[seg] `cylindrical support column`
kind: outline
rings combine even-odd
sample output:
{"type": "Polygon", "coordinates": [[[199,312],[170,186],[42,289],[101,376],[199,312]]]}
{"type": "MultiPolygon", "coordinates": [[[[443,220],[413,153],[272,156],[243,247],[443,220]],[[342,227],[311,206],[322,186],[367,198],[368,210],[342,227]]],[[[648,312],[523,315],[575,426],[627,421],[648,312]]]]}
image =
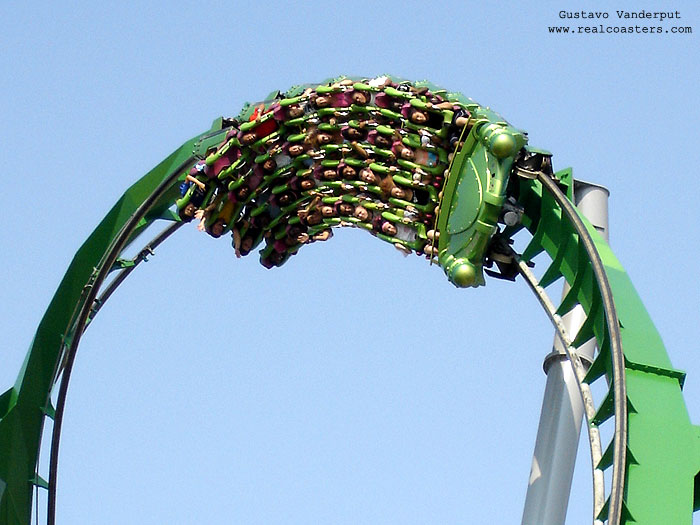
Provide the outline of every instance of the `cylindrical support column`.
{"type": "MultiPolygon", "coordinates": [[[[555,337],[553,351],[546,356],[543,366],[547,377],[533,459],[522,521],[522,525],[563,525],[565,521],[577,452],[583,415],[583,407],[575,376],[560,341],[555,337]]],[[[609,191],[601,186],[575,180],[574,187],[575,204],[604,238],[608,240],[608,203],[609,191]]],[[[562,318],[568,336],[573,338],[585,320],[585,312],[578,306],[562,318]]],[[[578,348],[578,352],[584,363],[593,361],[596,343],[592,340],[578,348]]],[[[564,285],[564,295],[568,290],[568,285],[564,285]]]]}

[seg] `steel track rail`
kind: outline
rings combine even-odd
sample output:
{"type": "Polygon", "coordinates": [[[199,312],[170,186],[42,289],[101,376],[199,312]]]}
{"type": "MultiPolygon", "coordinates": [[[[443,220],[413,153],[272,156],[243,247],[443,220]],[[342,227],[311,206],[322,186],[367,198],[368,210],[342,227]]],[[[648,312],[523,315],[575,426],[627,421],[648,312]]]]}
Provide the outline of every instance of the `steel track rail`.
{"type": "Polygon", "coordinates": [[[605,503],[605,492],[603,471],[598,468],[602,455],[602,449],[599,429],[591,424],[596,414],[595,402],[589,385],[585,382],[586,368],[572,343],[571,339],[567,333],[561,318],[556,312],[556,307],[543,288],[538,284],[538,280],[525,262],[517,259],[517,254],[512,254],[518,261],[519,271],[537,298],[555,328],[555,332],[563,346],[569,363],[572,368],[578,389],[582,399],[586,418],[592,467],[593,487],[593,521],[594,525],[602,524],[597,519],[605,503]]]}
{"type": "Polygon", "coordinates": [[[93,303],[88,319],[88,325],[92,321],[103,306],[116,290],[134,270],[138,267],[141,262],[147,261],[147,257],[154,254],[154,250],[181,227],[185,223],[181,222],[176,222],[166,228],[149,242],[131,261],[133,265],[122,269],[113,280],[107,286],[104,291],[93,303]]]}
{"type": "Polygon", "coordinates": [[[620,525],[624,503],[625,476],[628,426],[627,399],[625,376],[625,360],[621,340],[620,325],[610,286],[603,263],[592,238],[574,206],[559,188],[554,180],[540,171],[536,178],[552,196],[577,233],[591,263],[592,270],[601,295],[610,342],[612,373],[610,389],[613,388],[613,400],[615,419],[613,446],[613,467],[607,518],[609,525],[620,525]]]}
{"type": "MultiPolygon", "coordinates": [[[[165,229],[144,246],[135,257],[130,260],[132,265],[122,269],[112,281],[111,280],[104,292],[94,300],[86,324],[86,329],[105,303],[136,267],[142,262],[147,261],[147,257],[154,254],[154,250],[181,227],[185,223],[181,222],[176,222],[165,229]]],[[[79,312],[79,307],[83,304],[82,300],[77,303],[65,333],[72,333],[76,318],[79,312]]],[[[55,381],[57,382],[65,366],[67,351],[59,361],[59,363],[54,373],[55,381]]],[[[88,286],[83,289],[83,295],[87,292],[88,286]]],[[[64,344],[64,349],[68,346],[64,344]]],[[[47,407],[49,403],[47,398],[47,407]]],[[[48,393],[50,398],[51,392],[48,393]]]]}
{"type": "MultiPolygon", "coordinates": [[[[104,292],[94,301],[85,326],[83,332],[84,333],[106,302],[116,290],[136,268],[142,262],[147,261],[147,257],[154,254],[154,250],[181,227],[185,223],[181,222],[176,222],[166,228],[155,237],[140,250],[137,256],[131,259],[132,265],[121,270],[114,279],[108,285],[104,292]]],[[[36,510],[35,508],[36,523],[38,523],[39,504],[37,495],[35,495],[36,510]]],[[[61,372],[64,367],[59,367],[61,372]]],[[[39,474],[37,469],[37,480],[39,474]]],[[[75,312],[72,318],[75,318],[75,312]]]]}
{"type": "Polygon", "coordinates": [[[172,186],[184,169],[191,165],[197,158],[190,156],[168,175],[144,201],[131,216],[114,239],[97,267],[90,281],[84,288],[86,295],[78,314],[73,329],[73,336],[65,356],[65,364],[62,373],[55,413],[52,435],[49,470],[47,516],[47,525],[55,525],[58,455],[60,443],[60,436],[68,386],[79,343],[87,323],[100,287],[111,270],[113,265],[141,220],[151,208],[172,186]]]}

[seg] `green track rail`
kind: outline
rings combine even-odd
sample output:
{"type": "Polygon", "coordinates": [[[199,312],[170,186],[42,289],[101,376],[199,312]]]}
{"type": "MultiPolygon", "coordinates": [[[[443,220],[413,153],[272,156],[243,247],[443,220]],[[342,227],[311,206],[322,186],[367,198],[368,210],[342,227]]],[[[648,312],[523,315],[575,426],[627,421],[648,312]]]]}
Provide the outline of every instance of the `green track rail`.
{"type": "MultiPolygon", "coordinates": [[[[495,114],[482,112],[465,137],[450,169],[436,220],[441,235],[438,260],[452,281],[480,284],[481,263],[489,257],[487,241],[495,235],[505,239],[526,229],[532,237],[523,254],[511,254],[514,263],[524,264],[545,252],[552,262],[540,278],[538,289],[543,290],[563,277],[571,289],[556,308],[555,319],[581,304],[588,318],[571,343],[572,350],[594,338],[600,351],[584,378],[586,383],[604,382],[607,393],[596,406],[596,414],[588,420],[588,432],[595,436],[608,421],[614,426],[612,438],[594,467],[594,479],[602,480],[602,471],[613,469],[605,500],[595,504],[594,523],[689,524],[698,505],[695,484],[700,465],[700,431],[690,423],[682,392],[684,373],[673,369],[660,337],[624,269],[600,235],[573,206],[573,179],[570,169],[549,176],[544,169],[532,177],[522,177],[511,167],[526,140],[495,114]],[[495,226],[506,196],[513,198],[522,209],[521,224],[500,230],[495,226]],[[484,189],[481,201],[468,203],[469,220],[462,215],[467,192],[484,189]]],[[[116,288],[153,249],[182,225],[173,208],[184,173],[226,137],[225,121],[218,119],[210,130],[184,144],[126,191],[76,254],[38,328],[15,385],[0,396],[0,525],[29,525],[32,520],[32,505],[37,490],[48,490],[48,523],[54,523],[60,431],[71,370],[83,331],[116,288]],[[147,227],[163,220],[170,225],[130,261],[119,257],[147,227]],[[52,427],[49,473],[40,473],[38,468],[43,432],[52,427]],[[58,394],[55,408],[51,403],[52,394],[58,394]],[[107,277],[115,272],[117,277],[107,284],[107,277]]]]}
{"type": "Polygon", "coordinates": [[[125,264],[116,257],[149,226],[159,220],[176,221],[177,217],[170,209],[177,196],[177,179],[184,166],[190,166],[200,150],[212,136],[220,140],[221,126],[220,120],[215,122],[211,130],[185,143],[126,191],[77,252],[40,323],[14,386],[0,395],[0,523],[9,525],[30,524],[32,500],[36,487],[55,491],[56,483],[52,476],[41,476],[37,471],[40,447],[46,418],[53,422],[54,433],[53,446],[57,450],[63,406],[55,407],[51,405],[51,394],[58,383],[66,390],[69,381],[60,382],[62,377],[68,377],[80,336],[88,321],[99,286],[109,272],[120,268],[125,264]]]}
{"type": "Polygon", "coordinates": [[[572,343],[575,348],[594,338],[600,350],[585,379],[588,384],[606,378],[609,392],[597,408],[597,414],[589,423],[590,428],[598,428],[611,418],[615,419],[615,433],[596,469],[614,468],[611,493],[596,519],[613,523],[645,523],[690,524],[698,502],[695,493],[695,480],[700,467],[699,428],[692,425],[681,393],[685,374],[673,368],[662,342],[629,277],[607,243],[585,218],[577,212],[570,200],[573,196],[573,180],[570,169],[557,174],[559,185],[542,177],[540,181],[520,180],[519,201],[526,208],[523,222],[533,238],[520,258],[526,262],[545,251],[553,260],[538,283],[545,288],[564,276],[571,288],[558,307],[557,314],[563,315],[580,303],[588,317],[572,343]],[[602,290],[594,275],[595,263],[575,221],[580,221],[594,245],[594,256],[604,268],[607,290],[602,290]],[[614,317],[610,313],[604,293],[610,293],[614,301],[614,317]],[[611,333],[615,327],[619,327],[620,348],[615,348],[615,338],[611,333]]]}

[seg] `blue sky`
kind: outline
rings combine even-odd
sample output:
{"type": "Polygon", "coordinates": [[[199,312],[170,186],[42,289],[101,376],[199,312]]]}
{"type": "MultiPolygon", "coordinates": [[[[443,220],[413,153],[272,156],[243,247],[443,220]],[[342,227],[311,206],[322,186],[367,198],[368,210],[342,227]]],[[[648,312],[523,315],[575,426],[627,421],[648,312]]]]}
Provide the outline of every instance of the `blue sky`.
{"type": "MultiPolygon", "coordinates": [[[[186,226],[128,281],[102,312],[83,340],[72,379],[63,433],[59,485],[59,523],[409,523],[520,522],[544,382],[541,363],[552,341],[552,329],[525,285],[489,281],[485,289],[453,289],[440,270],[357,231],[341,231],[329,242],[308,246],[281,268],[267,271],[253,257],[236,261],[228,241],[212,239],[186,226]]],[[[695,35],[551,35],[546,27],[568,23],[558,18],[563,3],[445,3],[440,9],[421,2],[292,3],[125,3],[113,6],[4,3],[0,8],[0,135],[6,187],[6,211],[0,274],[3,350],[0,354],[0,382],[5,390],[13,382],[36,326],[73,254],[124,190],[185,140],[205,130],[217,116],[237,114],[243,103],[264,97],[270,91],[341,74],[374,76],[383,73],[429,80],[472,97],[528,132],[531,144],[553,151],[555,169],[573,166],[576,177],[609,187],[611,244],[636,285],[669,350],[674,366],[689,372],[685,390],[693,422],[700,422],[699,291],[698,164],[700,10],[695,2],[683,0],[672,5],[695,35]]],[[[591,523],[588,460],[584,454],[576,480],[568,524],[591,523]]],[[[659,4],[622,1],[614,9],[659,10],[659,4]]],[[[613,9],[591,1],[583,9],[609,9],[611,25],[617,20],[613,9]]]]}

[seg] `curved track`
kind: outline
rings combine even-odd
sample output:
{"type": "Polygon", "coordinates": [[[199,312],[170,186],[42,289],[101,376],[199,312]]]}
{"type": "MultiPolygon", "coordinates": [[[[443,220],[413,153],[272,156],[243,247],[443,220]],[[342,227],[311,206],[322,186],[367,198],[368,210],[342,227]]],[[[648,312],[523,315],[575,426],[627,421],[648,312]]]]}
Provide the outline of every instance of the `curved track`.
{"type": "MultiPolygon", "coordinates": [[[[439,196],[433,220],[429,212],[420,220],[435,221],[432,233],[420,242],[421,228],[410,243],[379,230],[374,234],[381,239],[423,253],[443,267],[449,279],[460,286],[479,285],[482,265],[500,270],[486,273],[510,279],[521,273],[542,304],[567,349],[584,400],[593,465],[594,521],[612,523],[691,523],[694,498],[694,478],[698,470],[697,430],[690,424],[681,394],[684,373],[672,369],[663,345],[626,274],[603,239],[572,205],[573,181],[570,170],[552,174],[549,155],[524,148],[523,136],[494,114],[460,96],[431,87],[432,92],[443,94],[441,99],[469,112],[468,120],[456,131],[445,124],[443,141],[452,135],[454,145],[439,196]],[[588,316],[578,334],[565,334],[559,317],[579,304],[588,316]],[[594,338],[600,351],[588,372],[576,353],[577,347],[594,338]],[[557,307],[544,289],[562,277],[569,283],[571,289],[557,307]],[[544,251],[552,261],[538,281],[527,263],[544,251]],[[532,236],[526,249],[519,255],[509,248],[511,236],[525,230],[532,236]],[[604,377],[607,381],[607,394],[596,404],[588,384],[604,377]],[[601,445],[599,426],[614,418],[613,440],[601,445]],[[612,469],[610,487],[603,487],[603,470],[612,469]],[[477,191],[481,199],[470,207],[464,204],[477,191]],[[516,213],[518,221],[504,220],[504,210],[516,213]]],[[[60,435],[71,372],[83,332],[117,287],[154,249],[182,225],[182,207],[174,209],[179,183],[198,166],[210,165],[234,144],[247,154],[243,140],[245,130],[254,132],[276,105],[271,101],[261,115],[243,113],[250,123],[218,119],[211,130],[184,144],[128,190],[77,253],[39,327],[15,386],[0,397],[0,505],[0,525],[30,524],[33,492],[40,487],[48,488],[48,523],[54,524],[60,435]],[[130,260],[120,259],[125,249],[148,227],[162,220],[172,223],[130,260]],[[37,471],[41,436],[46,418],[53,421],[48,482],[37,471]],[[58,388],[57,407],[50,406],[53,389],[58,388]]],[[[385,204],[382,220],[392,220],[410,208],[402,198],[379,193],[360,202],[385,204]]],[[[272,201],[241,200],[235,218],[247,220],[272,201]]],[[[424,109],[426,85],[419,85],[410,95],[389,91],[403,103],[424,109]]],[[[388,110],[384,114],[397,137],[411,140],[404,132],[408,117],[388,110]]],[[[311,90],[312,96],[357,88],[357,82],[336,88],[337,80],[311,90]]],[[[329,185],[335,193],[323,195],[338,202],[346,195],[357,197],[357,187],[329,185]]],[[[313,194],[296,202],[294,209],[313,213],[313,194]]],[[[281,98],[281,105],[301,102],[309,87],[296,90],[297,97],[281,98]]],[[[412,164],[398,164],[393,179],[410,186],[399,170],[412,164]]],[[[235,190],[251,171],[225,182],[235,190]]],[[[325,222],[323,227],[360,224],[342,219],[325,222]]],[[[292,243],[289,254],[278,256],[278,266],[299,247],[292,243]]],[[[265,159],[260,153],[254,164],[261,165],[265,159]]],[[[269,247],[263,250],[263,260],[272,253],[269,247]]],[[[264,146],[267,135],[257,141],[264,146]]],[[[307,118],[317,118],[318,109],[307,118]]]]}

